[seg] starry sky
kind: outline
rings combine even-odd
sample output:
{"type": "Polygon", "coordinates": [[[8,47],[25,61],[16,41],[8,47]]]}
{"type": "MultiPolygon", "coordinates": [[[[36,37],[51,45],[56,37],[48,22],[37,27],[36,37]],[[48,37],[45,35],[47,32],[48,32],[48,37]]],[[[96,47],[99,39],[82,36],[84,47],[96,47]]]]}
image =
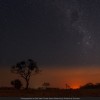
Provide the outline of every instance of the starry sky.
{"type": "Polygon", "coordinates": [[[100,27],[99,29],[100,23],[100,0],[0,0],[0,86],[11,86],[10,81],[16,78],[20,78],[23,82],[22,78],[17,75],[11,73],[10,70],[11,66],[23,60],[32,59],[36,61],[39,67],[43,71],[39,75],[31,77],[30,87],[39,87],[44,82],[50,82],[51,86],[62,88],[66,88],[64,83],[68,83],[71,87],[76,88],[80,86],[89,82],[96,83],[100,82],[100,27]]]}
{"type": "Polygon", "coordinates": [[[100,30],[99,25],[100,27],[100,0],[0,0],[0,65],[12,65],[18,62],[19,61],[30,58],[33,59],[38,62],[39,65],[48,66],[80,66],[87,65],[85,66],[96,65],[100,65],[100,30]]]}

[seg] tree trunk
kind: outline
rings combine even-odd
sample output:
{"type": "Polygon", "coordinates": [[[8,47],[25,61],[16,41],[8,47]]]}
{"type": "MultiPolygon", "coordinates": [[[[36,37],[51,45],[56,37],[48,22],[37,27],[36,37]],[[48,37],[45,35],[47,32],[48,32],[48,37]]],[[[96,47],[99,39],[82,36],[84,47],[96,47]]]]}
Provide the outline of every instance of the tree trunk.
{"type": "Polygon", "coordinates": [[[29,80],[26,79],[26,85],[25,89],[27,90],[29,87],[29,80]]]}

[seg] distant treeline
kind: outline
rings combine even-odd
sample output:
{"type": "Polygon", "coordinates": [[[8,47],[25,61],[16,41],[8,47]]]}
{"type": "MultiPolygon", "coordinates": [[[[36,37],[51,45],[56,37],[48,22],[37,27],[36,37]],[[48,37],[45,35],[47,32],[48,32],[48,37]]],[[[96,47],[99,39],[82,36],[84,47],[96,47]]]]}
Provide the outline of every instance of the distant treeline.
{"type": "Polygon", "coordinates": [[[100,83],[92,84],[94,83],[88,83],[82,86],[80,86],[80,89],[100,89],[100,83]]]}
{"type": "MultiPolygon", "coordinates": [[[[95,83],[94,85],[93,83],[88,83],[84,85],[79,87],[79,89],[100,89],[100,83],[95,83]]],[[[10,90],[15,90],[15,89],[22,89],[22,88],[19,88],[20,85],[19,85],[19,83],[16,83],[15,86],[12,87],[0,87],[0,90],[2,90],[2,89],[10,89],[10,90]],[[17,86],[17,88],[16,87],[17,86]]],[[[36,89],[35,90],[62,90],[60,88],[48,87],[47,86],[46,87],[40,87],[36,89]]],[[[66,88],[66,89],[72,89],[72,88],[66,88]]],[[[33,88],[28,88],[34,90],[33,88]]],[[[24,88],[23,89],[24,89],[24,88]]]]}

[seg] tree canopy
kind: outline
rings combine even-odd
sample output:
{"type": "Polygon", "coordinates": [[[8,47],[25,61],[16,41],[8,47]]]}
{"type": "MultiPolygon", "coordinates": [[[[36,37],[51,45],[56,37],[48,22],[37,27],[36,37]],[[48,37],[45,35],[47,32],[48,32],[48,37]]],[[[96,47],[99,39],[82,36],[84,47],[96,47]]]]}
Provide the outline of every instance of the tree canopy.
{"type": "Polygon", "coordinates": [[[12,66],[11,71],[13,73],[19,74],[25,81],[26,83],[26,89],[28,89],[29,85],[29,81],[32,74],[36,74],[40,71],[39,70],[37,66],[37,63],[33,60],[31,59],[26,60],[28,61],[22,61],[17,63],[16,65],[12,66]]]}

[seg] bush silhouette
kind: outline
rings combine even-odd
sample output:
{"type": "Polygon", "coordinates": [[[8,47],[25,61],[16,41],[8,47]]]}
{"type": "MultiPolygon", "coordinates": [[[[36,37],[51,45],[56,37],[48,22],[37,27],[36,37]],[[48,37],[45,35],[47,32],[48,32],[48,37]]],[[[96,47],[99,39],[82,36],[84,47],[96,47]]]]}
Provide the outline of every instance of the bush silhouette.
{"type": "Polygon", "coordinates": [[[16,89],[20,89],[22,86],[22,84],[20,80],[18,79],[11,81],[11,85],[13,85],[16,89]]]}
{"type": "Polygon", "coordinates": [[[96,83],[95,86],[95,88],[99,88],[100,90],[100,83],[96,83]]]}
{"type": "Polygon", "coordinates": [[[92,84],[94,83],[88,83],[80,87],[80,89],[98,89],[99,88],[100,90],[100,83],[92,84]]]}
{"type": "Polygon", "coordinates": [[[50,85],[50,83],[46,82],[45,81],[42,85],[46,90],[50,85]]]}

